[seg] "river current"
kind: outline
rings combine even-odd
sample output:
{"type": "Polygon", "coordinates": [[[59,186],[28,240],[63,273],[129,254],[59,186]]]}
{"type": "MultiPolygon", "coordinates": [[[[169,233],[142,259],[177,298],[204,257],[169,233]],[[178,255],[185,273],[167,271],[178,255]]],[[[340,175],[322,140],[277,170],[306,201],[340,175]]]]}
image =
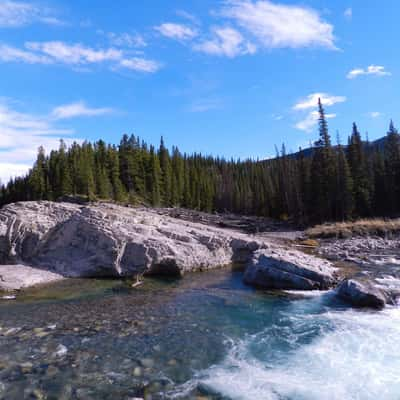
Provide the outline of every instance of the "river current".
{"type": "Polygon", "coordinates": [[[242,271],[223,269],[206,273],[192,274],[181,280],[162,281],[148,278],[143,285],[133,289],[120,281],[70,280],[58,283],[45,290],[29,290],[15,301],[0,301],[0,399],[9,400],[32,399],[123,399],[144,398],[148,400],[166,399],[283,400],[400,400],[400,309],[393,307],[380,312],[354,310],[337,301],[332,292],[316,293],[272,293],[255,290],[242,285],[242,271]]]}

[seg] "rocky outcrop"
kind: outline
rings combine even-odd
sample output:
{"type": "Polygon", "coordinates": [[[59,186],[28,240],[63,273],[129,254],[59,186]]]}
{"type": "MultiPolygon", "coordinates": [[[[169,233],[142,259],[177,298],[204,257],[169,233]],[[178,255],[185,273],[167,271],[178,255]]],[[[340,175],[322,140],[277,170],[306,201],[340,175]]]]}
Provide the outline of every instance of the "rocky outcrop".
{"type": "Polygon", "coordinates": [[[362,307],[378,309],[384,308],[386,304],[392,302],[390,295],[370,282],[362,282],[351,279],[342,282],[337,289],[337,296],[354,307],[362,307]]]}
{"type": "Polygon", "coordinates": [[[18,290],[33,286],[51,283],[64,279],[61,275],[47,271],[38,269],[23,265],[0,265],[0,291],[9,291],[18,290]]]}
{"type": "Polygon", "coordinates": [[[319,255],[334,261],[345,261],[354,262],[358,264],[375,263],[375,259],[374,255],[387,253],[396,250],[400,247],[400,239],[397,237],[388,238],[376,237],[353,237],[345,239],[325,240],[321,242],[321,246],[318,250],[319,255]]]}
{"type": "Polygon", "coordinates": [[[156,274],[181,275],[188,271],[204,270],[230,264],[234,262],[248,262],[254,251],[266,245],[249,236],[233,231],[180,220],[159,214],[149,209],[137,209],[102,203],[85,205],[46,202],[15,203],[4,207],[0,210],[0,264],[23,263],[56,272],[66,277],[127,277],[145,273],[156,274]]]}
{"type": "Polygon", "coordinates": [[[268,289],[299,290],[322,290],[332,288],[337,280],[335,270],[330,262],[296,251],[289,251],[276,248],[274,249],[261,249],[256,251],[252,259],[245,272],[244,279],[245,283],[255,286],[268,289]]]}

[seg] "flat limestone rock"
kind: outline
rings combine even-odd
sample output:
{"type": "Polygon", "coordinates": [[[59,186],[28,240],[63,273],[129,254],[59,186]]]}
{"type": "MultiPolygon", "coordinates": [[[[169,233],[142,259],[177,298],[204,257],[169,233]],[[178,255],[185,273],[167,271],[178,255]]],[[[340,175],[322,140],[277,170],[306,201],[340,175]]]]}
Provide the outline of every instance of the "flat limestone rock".
{"type": "Polygon", "coordinates": [[[386,292],[370,282],[361,282],[351,279],[342,282],[337,289],[337,296],[354,307],[361,307],[379,309],[384,308],[386,304],[390,302],[390,296],[386,292]]]}
{"type": "Polygon", "coordinates": [[[337,281],[336,270],[331,263],[325,260],[293,250],[286,250],[278,248],[271,248],[256,251],[245,272],[244,279],[244,283],[254,286],[269,289],[292,290],[324,290],[332,288],[337,281]]]}
{"type": "Polygon", "coordinates": [[[186,272],[215,268],[237,262],[248,262],[254,251],[268,245],[250,236],[234,231],[181,220],[160,214],[150,209],[125,207],[107,203],[97,203],[86,205],[40,201],[38,202],[24,202],[7,205],[0,210],[0,264],[22,263],[49,270],[67,277],[130,277],[146,273],[153,274],[182,275],[186,272]]]}
{"type": "Polygon", "coordinates": [[[0,265],[0,290],[9,291],[18,290],[33,286],[51,283],[64,279],[61,275],[51,272],[23,265],[17,265],[0,265]]]}

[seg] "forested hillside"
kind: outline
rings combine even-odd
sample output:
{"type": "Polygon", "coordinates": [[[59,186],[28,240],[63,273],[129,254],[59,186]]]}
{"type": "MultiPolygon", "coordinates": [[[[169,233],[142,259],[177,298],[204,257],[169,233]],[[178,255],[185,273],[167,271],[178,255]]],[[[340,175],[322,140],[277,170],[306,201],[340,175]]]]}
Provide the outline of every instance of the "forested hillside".
{"type": "Polygon", "coordinates": [[[397,215],[400,211],[400,136],[391,122],[384,147],[364,144],[355,123],[346,147],[332,145],[322,104],[319,103],[319,137],[311,152],[299,151],[295,157],[287,155],[283,145],[281,153],[274,159],[265,161],[252,160],[242,161],[210,157],[199,154],[183,154],[174,146],[170,152],[162,140],[158,149],[140,141],[138,137],[124,135],[119,146],[109,145],[100,140],[95,143],[74,144],[68,148],[62,140],[59,150],[46,155],[43,148],[39,149],[37,160],[27,176],[14,179],[0,189],[0,205],[23,200],[55,200],[66,195],[82,195],[92,200],[99,199],[167,207],[178,206],[205,211],[224,211],[286,219],[290,218],[304,224],[361,217],[397,215]]]}

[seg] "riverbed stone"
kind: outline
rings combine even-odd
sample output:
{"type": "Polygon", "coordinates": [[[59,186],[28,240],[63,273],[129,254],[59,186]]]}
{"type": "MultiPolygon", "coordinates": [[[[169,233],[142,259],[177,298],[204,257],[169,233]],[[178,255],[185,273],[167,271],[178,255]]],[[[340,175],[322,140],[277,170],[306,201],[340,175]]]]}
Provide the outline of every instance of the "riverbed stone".
{"type": "Polygon", "coordinates": [[[344,281],[338,286],[337,291],[338,297],[355,307],[362,307],[378,309],[382,309],[389,301],[389,296],[385,291],[379,288],[371,282],[361,282],[353,279],[349,279],[344,281]]]}
{"type": "Polygon", "coordinates": [[[268,289],[291,290],[324,290],[332,288],[337,281],[336,270],[330,262],[295,250],[285,250],[277,248],[273,249],[265,249],[256,251],[245,272],[243,281],[247,284],[268,289]]]}

